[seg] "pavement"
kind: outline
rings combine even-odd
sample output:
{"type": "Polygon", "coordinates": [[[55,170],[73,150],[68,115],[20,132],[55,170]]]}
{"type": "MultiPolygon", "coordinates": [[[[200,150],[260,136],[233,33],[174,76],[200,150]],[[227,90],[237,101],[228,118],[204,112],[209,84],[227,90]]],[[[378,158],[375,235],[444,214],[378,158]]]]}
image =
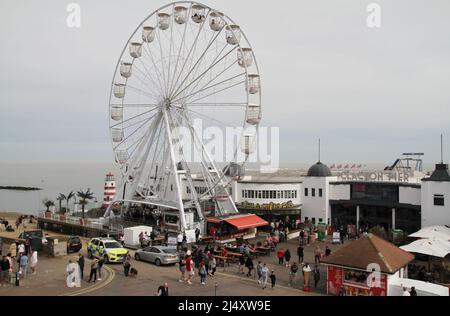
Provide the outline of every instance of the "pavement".
{"type": "MultiPolygon", "coordinates": [[[[71,296],[80,295],[84,296],[97,295],[106,296],[115,295],[150,296],[155,295],[156,289],[167,281],[169,285],[170,296],[212,296],[216,295],[225,296],[299,296],[322,295],[326,294],[326,268],[321,265],[321,279],[317,289],[307,292],[302,291],[302,279],[300,271],[297,277],[297,283],[292,287],[288,286],[289,270],[285,265],[279,265],[275,253],[271,252],[270,256],[261,256],[253,261],[255,265],[260,260],[268,265],[270,270],[274,270],[277,277],[277,286],[272,290],[269,285],[265,290],[261,288],[254,276],[248,277],[239,274],[237,264],[231,264],[225,267],[218,267],[215,277],[207,276],[206,285],[201,285],[198,275],[194,276],[192,285],[179,282],[180,274],[177,266],[156,266],[150,263],[132,260],[132,266],[138,270],[138,274],[136,278],[125,277],[122,264],[111,264],[105,265],[102,274],[102,279],[94,284],[86,282],[89,272],[89,259],[86,258],[85,263],[84,279],[81,284],[81,288],[67,288],[66,283],[66,274],[65,270],[69,259],[76,259],[77,253],[59,257],[50,257],[43,254],[39,256],[37,274],[31,275],[22,280],[19,287],[12,285],[5,287],[0,287],[0,296],[17,295],[23,296],[32,295],[67,295],[71,296]]],[[[317,242],[305,247],[305,262],[314,263],[314,249],[318,245],[324,250],[326,244],[334,251],[341,245],[332,245],[328,238],[323,242],[317,242]]],[[[289,248],[292,255],[292,262],[297,260],[296,251],[298,244],[298,240],[292,240],[281,244],[277,247],[289,248]]],[[[86,256],[85,242],[82,252],[86,256]]],[[[133,258],[134,251],[129,250],[133,258]]]]}

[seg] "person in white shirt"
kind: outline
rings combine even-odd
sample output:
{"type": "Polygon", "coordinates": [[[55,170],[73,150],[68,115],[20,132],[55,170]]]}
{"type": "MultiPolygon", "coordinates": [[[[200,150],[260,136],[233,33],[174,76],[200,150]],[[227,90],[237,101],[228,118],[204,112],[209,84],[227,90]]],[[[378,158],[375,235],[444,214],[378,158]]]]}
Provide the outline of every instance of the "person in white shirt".
{"type": "Polygon", "coordinates": [[[25,252],[25,246],[22,242],[18,247],[18,253],[20,254],[24,254],[25,252]]]}
{"type": "Polygon", "coordinates": [[[406,287],[403,287],[403,295],[401,296],[411,296],[409,292],[406,287]]]}
{"type": "Polygon", "coordinates": [[[33,251],[31,258],[31,265],[30,265],[32,272],[32,274],[36,274],[36,270],[38,259],[38,255],[37,251],[33,251]]]}

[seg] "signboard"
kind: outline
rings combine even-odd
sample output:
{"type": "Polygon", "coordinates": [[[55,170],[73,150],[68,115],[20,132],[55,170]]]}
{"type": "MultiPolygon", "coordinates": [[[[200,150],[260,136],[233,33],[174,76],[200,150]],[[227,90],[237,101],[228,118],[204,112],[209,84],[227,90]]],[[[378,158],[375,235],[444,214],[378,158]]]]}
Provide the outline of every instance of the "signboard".
{"type": "Polygon", "coordinates": [[[245,209],[266,210],[278,210],[296,208],[296,204],[295,206],[292,201],[289,201],[281,203],[272,203],[274,202],[266,203],[253,203],[246,201],[244,201],[238,205],[241,208],[245,209]]]}
{"type": "Polygon", "coordinates": [[[333,232],[332,241],[332,243],[340,243],[340,232],[333,232]]]}
{"type": "Polygon", "coordinates": [[[381,274],[380,287],[370,287],[364,284],[353,284],[344,280],[344,269],[339,267],[327,266],[328,273],[327,286],[327,290],[328,294],[334,295],[357,296],[387,296],[387,277],[385,274],[381,274]]]}
{"type": "Polygon", "coordinates": [[[168,246],[171,247],[175,247],[176,249],[177,243],[177,237],[168,237],[168,246]]]}
{"type": "Polygon", "coordinates": [[[345,172],[341,172],[337,174],[338,181],[363,181],[394,182],[409,182],[409,173],[404,172],[390,171],[378,171],[374,172],[366,171],[354,172],[349,171],[345,172]]]}
{"type": "Polygon", "coordinates": [[[192,230],[186,230],[185,232],[187,243],[195,243],[196,241],[195,233],[195,229],[190,229],[192,230]]]}

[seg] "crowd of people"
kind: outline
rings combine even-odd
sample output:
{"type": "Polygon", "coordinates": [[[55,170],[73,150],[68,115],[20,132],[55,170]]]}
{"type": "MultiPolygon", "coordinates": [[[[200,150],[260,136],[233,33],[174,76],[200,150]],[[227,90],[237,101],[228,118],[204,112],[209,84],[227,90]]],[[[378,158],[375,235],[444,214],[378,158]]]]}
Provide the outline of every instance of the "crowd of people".
{"type": "Polygon", "coordinates": [[[1,266],[0,279],[1,286],[5,286],[11,283],[11,279],[15,278],[15,283],[18,284],[19,280],[26,278],[28,273],[35,274],[37,273],[38,256],[38,252],[32,249],[28,241],[16,241],[11,243],[8,249],[8,253],[2,256],[1,266]]]}

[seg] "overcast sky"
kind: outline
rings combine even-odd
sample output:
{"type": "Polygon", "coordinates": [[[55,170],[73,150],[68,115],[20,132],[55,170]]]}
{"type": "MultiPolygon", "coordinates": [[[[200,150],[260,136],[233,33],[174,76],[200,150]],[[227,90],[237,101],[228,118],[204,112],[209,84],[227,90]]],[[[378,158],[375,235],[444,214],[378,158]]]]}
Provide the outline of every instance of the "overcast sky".
{"type": "MultiPolygon", "coordinates": [[[[275,1],[237,0],[203,0],[205,4],[224,12],[239,24],[252,44],[261,72],[264,110],[261,126],[280,126],[280,158],[282,162],[312,162],[316,160],[317,137],[322,139],[322,157],[325,162],[391,162],[403,151],[425,151],[425,161],[434,163],[440,159],[439,134],[444,133],[446,162],[450,156],[450,2],[446,0],[399,0],[373,1],[351,0],[279,0],[275,1]],[[381,6],[381,28],[368,28],[366,6],[374,1],[381,6]]],[[[54,0],[1,0],[0,5],[0,160],[80,160],[111,161],[113,156],[109,138],[107,105],[111,80],[118,57],[129,35],[146,16],[168,1],[132,0],[80,0],[76,1],[54,0]],[[66,27],[66,7],[71,1],[81,5],[81,28],[66,27]]]]}

